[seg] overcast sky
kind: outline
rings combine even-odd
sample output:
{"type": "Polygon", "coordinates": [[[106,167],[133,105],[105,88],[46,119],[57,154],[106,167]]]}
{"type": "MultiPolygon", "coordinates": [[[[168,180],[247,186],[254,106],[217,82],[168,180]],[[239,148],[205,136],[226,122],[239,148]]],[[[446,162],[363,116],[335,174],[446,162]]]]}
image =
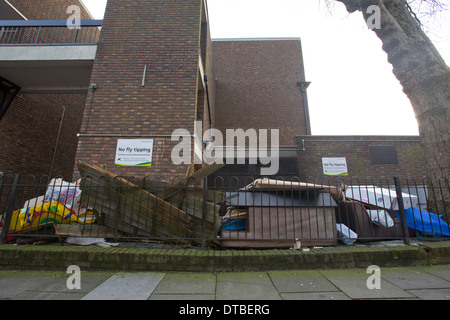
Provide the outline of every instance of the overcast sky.
{"type": "MultiPolygon", "coordinates": [[[[392,73],[392,68],[381,48],[381,42],[372,31],[368,29],[360,13],[348,14],[341,3],[335,2],[330,12],[324,5],[324,0],[207,0],[212,38],[253,38],[294,37],[301,38],[305,64],[306,80],[312,82],[308,90],[308,98],[311,118],[312,134],[317,135],[418,135],[418,129],[412,108],[399,83],[392,73]]],[[[433,19],[433,24],[428,27],[429,35],[449,65],[450,59],[450,12],[446,11],[433,19]]],[[[106,0],[83,0],[97,20],[103,17],[106,0]]]]}

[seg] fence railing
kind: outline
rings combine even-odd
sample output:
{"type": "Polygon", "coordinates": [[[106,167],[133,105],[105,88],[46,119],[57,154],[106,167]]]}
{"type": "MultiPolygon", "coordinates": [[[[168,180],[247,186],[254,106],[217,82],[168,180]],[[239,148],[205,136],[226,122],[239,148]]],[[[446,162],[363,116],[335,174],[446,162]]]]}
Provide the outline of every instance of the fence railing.
{"type": "Polygon", "coordinates": [[[97,44],[100,34],[100,28],[102,25],[102,20],[80,20],[79,28],[69,28],[66,20],[0,20],[0,45],[14,46],[15,45],[92,45],[97,44]]]}
{"type": "Polygon", "coordinates": [[[118,241],[152,241],[181,244],[194,244],[202,247],[247,248],[271,248],[314,247],[361,243],[383,240],[402,240],[407,244],[411,239],[430,240],[450,240],[449,209],[450,189],[448,179],[442,178],[437,183],[425,178],[420,180],[406,179],[353,180],[345,183],[342,179],[330,180],[319,180],[248,178],[245,187],[234,187],[233,179],[242,185],[243,177],[217,177],[209,181],[205,178],[201,186],[187,185],[173,187],[180,179],[169,181],[161,179],[103,176],[87,176],[72,183],[65,182],[62,178],[49,180],[47,176],[38,179],[33,176],[6,175],[0,178],[0,209],[3,241],[34,241],[38,238],[69,239],[79,241],[90,238],[103,238],[118,241]]]}

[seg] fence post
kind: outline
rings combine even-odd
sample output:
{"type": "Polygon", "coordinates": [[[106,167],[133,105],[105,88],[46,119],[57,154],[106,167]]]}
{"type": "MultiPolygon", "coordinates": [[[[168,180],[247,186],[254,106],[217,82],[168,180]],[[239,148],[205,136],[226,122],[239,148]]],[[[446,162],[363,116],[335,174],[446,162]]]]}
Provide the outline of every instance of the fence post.
{"type": "Polygon", "coordinates": [[[202,231],[201,246],[202,250],[206,250],[206,216],[207,188],[207,177],[204,177],[203,180],[203,190],[202,209],[202,231]]]}
{"type": "Polygon", "coordinates": [[[406,218],[404,206],[401,189],[400,180],[398,177],[394,177],[394,181],[397,199],[400,218],[402,226],[402,228],[404,236],[404,242],[406,245],[410,245],[410,241],[408,228],[406,218]]]}
{"type": "Polygon", "coordinates": [[[17,189],[19,182],[20,178],[20,174],[16,174],[13,183],[10,197],[9,197],[7,205],[7,209],[4,218],[4,223],[1,234],[0,239],[0,244],[5,244],[6,240],[6,236],[8,233],[13,211],[17,193],[17,189]]]}

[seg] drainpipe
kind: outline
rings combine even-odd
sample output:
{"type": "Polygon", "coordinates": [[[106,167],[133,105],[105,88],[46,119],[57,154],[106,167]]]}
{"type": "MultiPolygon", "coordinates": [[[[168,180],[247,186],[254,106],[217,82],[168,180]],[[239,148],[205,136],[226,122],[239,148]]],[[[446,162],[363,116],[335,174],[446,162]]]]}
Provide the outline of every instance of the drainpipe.
{"type": "Polygon", "coordinates": [[[209,92],[208,81],[208,77],[205,75],[204,77],[206,89],[207,102],[208,110],[208,114],[210,125],[210,129],[212,129],[212,125],[211,108],[209,92]]]}
{"type": "Polygon", "coordinates": [[[61,106],[63,109],[61,118],[58,131],[53,154],[52,159],[51,166],[49,174],[49,178],[50,180],[52,175],[57,149],[59,142],[62,126],[65,114],[65,106],[61,106]]]}
{"type": "Polygon", "coordinates": [[[298,87],[299,86],[302,93],[303,103],[305,119],[306,135],[311,135],[310,128],[309,111],[307,98],[306,91],[309,86],[312,83],[310,82],[297,82],[298,87]]]}
{"type": "MultiPolygon", "coordinates": [[[[208,78],[206,74],[204,77],[207,100],[208,114],[210,125],[210,129],[213,129],[212,119],[211,112],[211,107],[210,100],[208,82],[208,78]]],[[[210,131],[211,134],[210,139],[205,143],[211,143],[212,133],[212,131],[210,131]]]]}

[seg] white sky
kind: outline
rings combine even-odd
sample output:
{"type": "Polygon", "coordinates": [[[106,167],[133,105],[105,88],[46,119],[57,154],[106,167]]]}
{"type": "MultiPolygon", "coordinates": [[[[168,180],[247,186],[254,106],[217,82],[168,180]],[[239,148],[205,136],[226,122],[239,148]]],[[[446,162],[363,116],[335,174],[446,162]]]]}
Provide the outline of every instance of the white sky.
{"type": "MultiPolygon", "coordinates": [[[[212,38],[246,38],[297,37],[301,38],[305,64],[306,80],[312,82],[308,90],[308,97],[313,135],[418,135],[417,123],[410,102],[404,94],[399,83],[392,73],[392,68],[381,48],[381,42],[372,31],[368,30],[360,12],[349,15],[341,3],[335,2],[331,12],[325,8],[323,0],[207,0],[212,38]]],[[[449,65],[450,59],[450,12],[446,11],[436,18],[428,34],[449,65]]],[[[94,17],[100,20],[103,16],[106,0],[84,0],[94,17]]]]}

